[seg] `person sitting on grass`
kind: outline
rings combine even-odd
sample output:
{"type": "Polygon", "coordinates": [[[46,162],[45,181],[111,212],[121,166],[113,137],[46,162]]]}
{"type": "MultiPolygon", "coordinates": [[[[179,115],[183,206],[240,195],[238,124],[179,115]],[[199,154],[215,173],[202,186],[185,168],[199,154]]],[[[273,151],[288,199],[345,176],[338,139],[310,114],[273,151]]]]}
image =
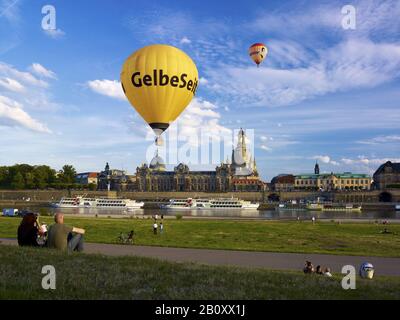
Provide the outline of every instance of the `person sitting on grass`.
{"type": "Polygon", "coordinates": [[[68,249],[68,251],[77,251],[79,252],[83,251],[83,236],[86,230],[79,228],[66,226],[64,223],[64,216],[61,212],[54,215],[55,224],[51,225],[48,232],[48,238],[47,243],[49,248],[53,248],[65,251],[68,249]]]}
{"type": "Polygon", "coordinates": [[[18,228],[17,234],[18,242],[19,246],[33,246],[35,247],[40,246],[37,240],[39,235],[43,235],[42,231],[39,227],[37,221],[37,216],[34,212],[30,212],[25,214],[18,228]]]}
{"type": "Polygon", "coordinates": [[[306,261],[306,263],[304,269],[303,268],[304,273],[314,273],[314,268],[311,262],[310,261],[306,261]]]}
{"type": "Polygon", "coordinates": [[[315,272],[320,275],[322,275],[323,274],[322,269],[320,265],[319,264],[316,268],[315,272]]]}
{"type": "Polygon", "coordinates": [[[330,271],[330,268],[326,267],[323,273],[324,276],[328,277],[332,277],[332,275],[330,271]]]}

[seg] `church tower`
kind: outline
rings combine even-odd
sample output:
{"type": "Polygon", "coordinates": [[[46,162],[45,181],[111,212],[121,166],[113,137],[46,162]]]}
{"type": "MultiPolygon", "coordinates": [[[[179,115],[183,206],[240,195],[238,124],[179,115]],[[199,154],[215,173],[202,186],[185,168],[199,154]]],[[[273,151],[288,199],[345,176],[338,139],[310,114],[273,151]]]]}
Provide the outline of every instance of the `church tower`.
{"type": "Polygon", "coordinates": [[[241,128],[238,135],[238,148],[240,148],[242,157],[246,162],[248,160],[247,155],[246,138],[244,130],[241,128]]]}
{"type": "Polygon", "coordinates": [[[232,155],[231,168],[236,176],[249,176],[255,173],[255,161],[251,155],[248,152],[246,144],[246,136],[245,131],[241,128],[239,131],[237,145],[235,149],[232,149],[232,155]]]}
{"type": "Polygon", "coordinates": [[[314,173],[318,175],[319,173],[320,175],[320,170],[318,162],[316,162],[314,169],[314,173]]]}

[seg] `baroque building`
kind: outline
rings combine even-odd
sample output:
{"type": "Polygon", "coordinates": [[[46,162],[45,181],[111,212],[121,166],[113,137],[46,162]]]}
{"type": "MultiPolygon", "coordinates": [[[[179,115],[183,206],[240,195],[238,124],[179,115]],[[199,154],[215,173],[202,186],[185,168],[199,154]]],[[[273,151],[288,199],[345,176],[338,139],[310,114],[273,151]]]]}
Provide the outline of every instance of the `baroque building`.
{"type": "Polygon", "coordinates": [[[136,177],[131,175],[127,175],[125,171],[116,169],[110,169],[109,163],[106,163],[105,169],[99,173],[98,178],[98,190],[129,191],[134,190],[136,181],[136,177]]]}
{"type": "Polygon", "coordinates": [[[215,171],[191,171],[186,164],[181,163],[176,166],[173,171],[167,171],[164,161],[157,153],[151,161],[149,165],[144,164],[137,168],[136,173],[136,185],[135,189],[138,191],[175,191],[198,192],[218,192],[241,191],[260,191],[264,189],[265,184],[260,180],[257,169],[255,160],[247,151],[245,131],[241,129],[238,135],[238,143],[236,148],[232,150],[231,162],[226,161],[217,166],[215,171]]]}
{"type": "Polygon", "coordinates": [[[372,180],[370,176],[366,174],[355,174],[350,172],[338,173],[333,173],[327,174],[306,174],[296,175],[294,180],[294,189],[330,191],[337,190],[370,190],[372,180]]]}
{"type": "Polygon", "coordinates": [[[271,181],[271,190],[276,191],[310,190],[318,191],[350,190],[370,190],[372,180],[370,176],[366,174],[357,174],[349,172],[339,173],[320,173],[320,168],[317,162],[314,167],[314,173],[301,174],[297,175],[287,174],[282,174],[275,177],[271,181]]]}

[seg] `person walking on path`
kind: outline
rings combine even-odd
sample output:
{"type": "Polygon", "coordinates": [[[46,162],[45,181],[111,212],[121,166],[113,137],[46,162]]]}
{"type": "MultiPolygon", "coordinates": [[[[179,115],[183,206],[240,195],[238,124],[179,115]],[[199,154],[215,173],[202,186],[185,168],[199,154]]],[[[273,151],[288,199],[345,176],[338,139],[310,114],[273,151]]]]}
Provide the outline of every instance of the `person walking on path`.
{"type": "Polygon", "coordinates": [[[316,220],[314,216],[312,218],[312,224],[314,225],[315,224],[315,220],[316,220]]]}
{"type": "Polygon", "coordinates": [[[161,221],[160,226],[160,234],[164,233],[163,232],[164,226],[163,228],[163,224],[161,221]]]}
{"type": "Polygon", "coordinates": [[[156,222],[154,222],[153,227],[153,232],[155,236],[157,234],[157,230],[158,226],[156,222]]]}

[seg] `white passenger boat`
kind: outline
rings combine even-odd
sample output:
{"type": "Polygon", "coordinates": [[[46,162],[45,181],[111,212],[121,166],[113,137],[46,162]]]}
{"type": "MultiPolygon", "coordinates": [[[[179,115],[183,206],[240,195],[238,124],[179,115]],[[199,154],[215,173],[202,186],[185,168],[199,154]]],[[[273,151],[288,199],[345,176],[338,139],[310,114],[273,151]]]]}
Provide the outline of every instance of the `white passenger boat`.
{"type": "Polygon", "coordinates": [[[185,199],[171,199],[167,205],[163,205],[161,208],[165,209],[184,210],[197,210],[224,209],[258,209],[260,203],[252,203],[249,201],[242,200],[235,198],[230,198],[208,199],[198,199],[189,198],[185,199]]]}
{"type": "Polygon", "coordinates": [[[53,203],[52,206],[58,208],[94,208],[117,209],[138,209],[143,207],[144,203],[142,202],[138,202],[134,200],[127,199],[109,198],[94,198],[78,196],[76,197],[64,197],[57,203],[53,203]]]}

